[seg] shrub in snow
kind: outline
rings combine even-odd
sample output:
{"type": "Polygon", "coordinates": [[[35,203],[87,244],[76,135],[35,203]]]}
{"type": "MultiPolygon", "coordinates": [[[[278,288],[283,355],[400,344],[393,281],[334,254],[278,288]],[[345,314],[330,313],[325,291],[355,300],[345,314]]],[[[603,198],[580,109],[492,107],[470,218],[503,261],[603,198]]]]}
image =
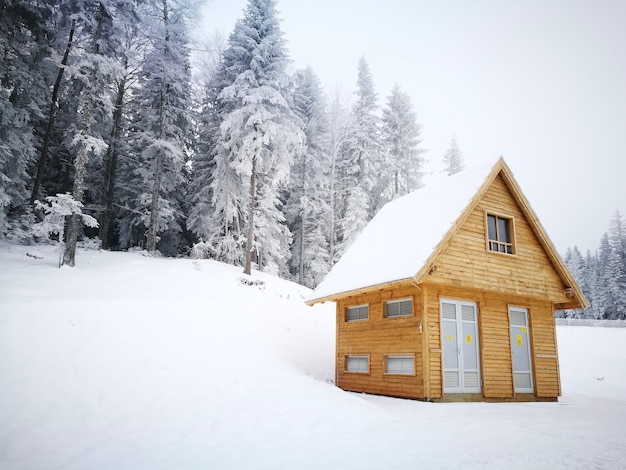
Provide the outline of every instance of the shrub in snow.
{"type": "MultiPolygon", "coordinates": [[[[35,216],[29,205],[24,213],[18,217],[10,221],[9,221],[7,233],[5,235],[8,241],[21,245],[29,245],[35,243],[35,235],[33,232],[33,226],[35,223],[35,216]]],[[[0,231],[0,239],[3,235],[0,231]]]]}
{"type": "Polygon", "coordinates": [[[95,251],[99,251],[101,247],[101,241],[98,236],[93,238],[86,238],[78,242],[78,247],[79,245],[81,249],[86,250],[95,251]]]}
{"type": "Polygon", "coordinates": [[[36,207],[43,210],[45,214],[42,221],[33,225],[33,230],[34,234],[44,237],[48,237],[53,234],[58,235],[60,250],[60,254],[59,267],[62,263],[62,259],[64,248],[64,240],[63,236],[66,217],[75,214],[80,216],[84,224],[89,227],[99,227],[96,219],[86,214],[82,214],[83,203],[75,200],[70,194],[58,194],[55,196],[50,196],[46,197],[47,205],[36,200],[36,207]]]}
{"type": "Polygon", "coordinates": [[[249,278],[245,278],[241,277],[243,278],[239,278],[239,282],[243,285],[248,286],[255,286],[259,288],[260,290],[264,290],[265,288],[265,282],[259,279],[249,278]]]}
{"type": "Polygon", "coordinates": [[[192,247],[190,253],[190,257],[194,259],[205,259],[212,258],[215,251],[211,245],[207,242],[201,241],[202,242],[195,243],[192,247]]]}

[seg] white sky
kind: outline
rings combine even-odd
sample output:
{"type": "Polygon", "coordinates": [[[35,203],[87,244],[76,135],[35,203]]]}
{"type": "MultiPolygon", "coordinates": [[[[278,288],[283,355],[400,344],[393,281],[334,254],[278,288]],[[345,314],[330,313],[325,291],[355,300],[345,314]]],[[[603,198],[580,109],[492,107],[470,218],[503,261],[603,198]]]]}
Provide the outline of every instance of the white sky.
{"type": "MultiPolygon", "coordinates": [[[[395,82],[411,96],[422,127],[422,147],[426,149],[427,171],[438,170],[452,135],[456,136],[467,165],[489,161],[503,155],[559,251],[576,245],[582,250],[595,250],[616,209],[626,217],[626,0],[436,1],[384,0],[278,0],[278,8],[294,69],[311,65],[330,94],[338,88],[350,94],[356,86],[358,58],[364,55],[371,69],[381,107],[395,82]]],[[[248,0],[212,0],[207,4],[202,24],[208,33],[219,29],[228,37],[248,0]]]]}

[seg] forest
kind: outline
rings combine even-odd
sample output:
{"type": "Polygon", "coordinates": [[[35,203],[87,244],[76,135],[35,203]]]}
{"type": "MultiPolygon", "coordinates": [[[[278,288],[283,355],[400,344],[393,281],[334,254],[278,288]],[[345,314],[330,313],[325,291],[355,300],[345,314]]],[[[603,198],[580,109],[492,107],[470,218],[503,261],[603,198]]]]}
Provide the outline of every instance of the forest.
{"type": "Polygon", "coordinates": [[[611,220],[608,232],[605,232],[600,241],[598,249],[593,252],[589,250],[583,255],[577,247],[568,248],[563,258],[565,262],[590,304],[590,308],[560,312],[561,316],[576,318],[601,319],[626,319],[626,227],[620,213],[616,212],[611,220]]]}
{"type": "MultiPolygon", "coordinates": [[[[396,85],[381,107],[366,57],[355,57],[355,84],[353,97],[327,96],[313,68],[291,71],[286,41],[278,18],[276,0],[250,0],[226,40],[201,48],[200,61],[192,61],[193,35],[202,2],[175,0],[5,0],[0,3],[0,237],[21,244],[57,239],[62,245],[60,264],[74,266],[78,241],[88,242],[106,250],[144,250],[152,255],[204,257],[271,273],[310,287],[315,287],[376,212],[387,202],[420,187],[425,154],[420,145],[421,127],[409,95],[396,85]]],[[[568,250],[564,258],[593,306],[586,311],[565,312],[570,316],[623,319],[626,314],[626,236],[618,213],[597,252],[581,255],[577,248],[568,250]]],[[[463,156],[454,138],[442,157],[448,175],[463,169],[463,156]]]]}

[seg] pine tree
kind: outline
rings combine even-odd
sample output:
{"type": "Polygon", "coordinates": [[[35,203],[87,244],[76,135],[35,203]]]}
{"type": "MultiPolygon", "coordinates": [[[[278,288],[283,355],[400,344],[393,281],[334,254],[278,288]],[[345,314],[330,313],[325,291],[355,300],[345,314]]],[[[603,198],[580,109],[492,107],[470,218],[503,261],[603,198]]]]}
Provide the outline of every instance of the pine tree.
{"type": "Polygon", "coordinates": [[[330,160],[329,189],[328,202],[330,211],[329,220],[330,220],[328,237],[329,243],[329,268],[338,261],[341,251],[342,234],[341,229],[341,216],[344,212],[345,201],[343,197],[347,192],[343,186],[346,177],[343,172],[342,157],[348,133],[349,111],[349,105],[344,103],[340,92],[336,89],[331,102],[329,117],[329,142],[330,160]]]}
{"type": "Polygon", "coordinates": [[[606,268],[605,278],[607,282],[606,288],[612,301],[612,317],[619,319],[626,319],[626,231],[620,213],[616,212],[610,224],[609,235],[610,254],[606,268]]]}
{"type": "Polygon", "coordinates": [[[383,196],[379,204],[383,204],[416,189],[421,186],[421,168],[424,162],[421,156],[423,152],[418,146],[420,142],[419,138],[421,127],[417,122],[416,114],[412,107],[410,97],[399,88],[396,83],[387,101],[387,105],[383,110],[383,119],[382,136],[386,158],[384,164],[384,172],[381,172],[379,186],[383,196]]]}
{"type": "Polygon", "coordinates": [[[464,170],[463,156],[462,152],[459,147],[457,141],[455,137],[453,137],[450,142],[449,147],[446,151],[443,157],[443,161],[445,166],[444,171],[449,176],[464,170]]]}
{"type": "Polygon", "coordinates": [[[611,247],[617,254],[623,265],[626,266],[626,227],[622,219],[620,212],[616,211],[610,223],[608,235],[611,247]]]}
{"type": "Polygon", "coordinates": [[[590,250],[587,250],[584,261],[587,271],[586,275],[587,283],[587,291],[583,292],[589,302],[590,306],[585,313],[585,318],[596,319],[602,318],[598,309],[598,302],[597,300],[599,296],[598,291],[599,286],[598,277],[598,259],[595,253],[593,255],[590,250]]]}
{"type": "Polygon", "coordinates": [[[343,205],[338,226],[339,232],[336,256],[340,256],[353,242],[369,221],[381,203],[379,176],[382,170],[383,157],[380,136],[380,122],[377,113],[377,99],[370,70],[365,58],[361,56],[358,66],[358,74],[356,95],[357,99],[350,115],[346,138],[341,149],[340,160],[337,165],[342,178],[340,183],[342,191],[340,195],[343,205]]]}
{"type": "Polygon", "coordinates": [[[294,97],[294,105],[296,113],[301,120],[306,140],[306,146],[303,152],[296,155],[288,188],[289,195],[285,209],[288,227],[293,236],[290,266],[291,274],[301,284],[314,288],[328,271],[329,261],[328,242],[325,235],[329,230],[328,226],[330,211],[327,199],[330,185],[328,171],[330,164],[328,119],[319,79],[310,66],[298,73],[294,97]]]}
{"type": "Polygon", "coordinates": [[[154,1],[147,4],[148,12],[155,20],[151,26],[150,35],[152,42],[144,60],[140,76],[142,86],[137,90],[133,105],[130,127],[131,161],[125,165],[123,185],[128,204],[119,219],[120,245],[124,247],[142,244],[144,235],[146,250],[153,254],[158,248],[161,253],[173,255],[181,252],[185,244],[182,234],[184,225],[183,200],[186,194],[186,146],[190,139],[189,91],[190,71],[187,29],[186,23],[189,12],[184,4],[167,0],[154,1]]]}
{"type": "MultiPolygon", "coordinates": [[[[190,210],[187,222],[187,227],[210,252],[211,244],[207,242],[211,237],[215,223],[213,219],[214,212],[212,184],[214,179],[215,165],[214,157],[220,122],[220,115],[218,111],[218,96],[223,88],[218,73],[222,65],[222,56],[224,47],[220,38],[215,38],[207,46],[208,52],[203,64],[202,75],[202,89],[199,99],[201,109],[197,117],[197,136],[192,161],[192,169],[190,185],[190,210]]],[[[209,252],[202,255],[208,256],[209,252]]]]}
{"type": "Polygon", "coordinates": [[[611,255],[611,249],[607,232],[601,237],[598,253],[598,269],[596,278],[595,289],[596,295],[594,299],[597,305],[597,314],[599,319],[612,319],[612,314],[613,300],[611,291],[606,287],[611,280],[608,279],[610,275],[609,266],[611,255]]]}
{"type": "MultiPolygon", "coordinates": [[[[585,261],[577,246],[572,249],[568,249],[564,260],[568,268],[574,279],[583,292],[583,293],[587,298],[590,292],[589,285],[589,279],[585,261]]],[[[575,309],[567,311],[567,317],[582,318],[585,314],[584,309],[575,309]]]]}
{"type": "Polygon", "coordinates": [[[13,213],[17,220],[28,211],[26,204],[29,198],[29,178],[28,169],[35,159],[37,142],[35,130],[38,121],[45,111],[47,97],[50,58],[52,51],[50,43],[53,32],[51,28],[54,7],[52,3],[43,1],[26,2],[14,0],[7,0],[0,3],[0,239],[9,231],[9,215],[13,213]]]}
{"type": "Polygon", "coordinates": [[[130,97],[131,84],[137,80],[137,71],[140,65],[138,60],[143,46],[144,41],[140,40],[141,24],[142,18],[134,0],[128,2],[119,6],[116,16],[117,21],[115,25],[116,35],[119,39],[119,44],[114,54],[120,66],[120,74],[116,77],[113,89],[114,95],[111,128],[108,138],[108,148],[103,162],[102,177],[102,187],[100,196],[101,208],[99,219],[99,234],[102,249],[110,249],[117,244],[115,233],[115,217],[119,203],[116,197],[116,191],[118,180],[119,159],[128,154],[128,147],[123,135],[127,132],[126,107],[130,97]]]}
{"type": "Polygon", "coordinates": [[[245,258],[244,273],[251,274],[253,257],[262,269],[276,273],[286,273],[290,237],[281,208],[280,194],[288,180],[293,154],[300,151],[304,138],[296,117],[291,109],[289,84],[286,73],[287,54],[276,11],[274,0],[250,0],[241,20],[236,25],[224,54],[224,64],[221,76],[230,84],[224,87],[218,98],[221,117],[220,131],[215,152],[216,163],[213,190],[217,235],[212,240],[219,255],[232,261],[240,259],[239,248],[245,242],[245,258]]]}
{"type": "Polygon", "coordinates": [[[597,253],[592,253],[588,250],[585,256],[581,256],[577,248],[567,250],[564,260],[590,304],[590,308],[584,311],[575,311],[576,316],[598,319],[621,319],[626,318],[626,231],[620,213],[616,212],[610,223],[609,231],[602,236],[597,253]]]}
{"type": "MultiPolygon", "coordinates": [[[[361,194],[357,197],[362,201],[357,205],[360,207],[367,206],[367,214],[365,220],[358,220],[361,216],[354,214],[349,215],[360,226],[364,226],[380,207],[380,194],[375,190],[379,188],[379,178],[382,168],[383,154],[380,133],[380,120],[378,116],[377,96],[368,63],[365,58],[361,56],[358,66],[358,74],[356,95],[357,99],[351,114],[347,138],[345,144],[345,155],[343,163],[347,177],[355,190],[361,194]]],[[[358,233],[360,229],[353,232],[358,233]]]]}
{"type": "MultiPolygon", "coordinates": [[[[80,126],[68,128],[68,132],[73,135],[72,144],[74,148],[74,176],[72,197],[77,202],[82,204],[87,174],[87,163],[90,155],[101,155],[107,146],[102,130],[95,124],[101,122],[100,115],[105,115],[111,107],[110,97],[105,86],[117,72],[112,56],[111,45],[113,26],[113,6],[104,2],[96,2],[93,4],[85,3],[85,27],[91,31],[91,52],[83,53],[78,64],[76,77],[82,82],[83,88],[79,107],[80,119],[80,126]]],[[[72,214],[68,218],[66,246],[63,258],[63,264],[74,267],[75,261],[76,247],[81,221],[79,214],[72,214]]]]}

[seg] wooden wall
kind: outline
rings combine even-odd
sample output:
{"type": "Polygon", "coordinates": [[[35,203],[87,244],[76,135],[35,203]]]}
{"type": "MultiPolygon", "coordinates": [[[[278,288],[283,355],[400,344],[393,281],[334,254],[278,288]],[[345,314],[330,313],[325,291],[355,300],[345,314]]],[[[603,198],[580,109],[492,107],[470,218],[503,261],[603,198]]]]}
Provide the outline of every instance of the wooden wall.
{"type": "Polygon", "coordinates": [[[537,397],[556,397],[561,395],[560,373],[558,359],[558,350],[556,336],[556,329],[554,317],[554,311],[550,305],[542,304],[544,305],[536,305],[532,307],[530,318],[531,325],[530,326],[531,338],[533,349],[533,361],[535,384],[535,389],[537,397]]]}
{"type": "Polygon", "coordinates": [[[419,290],[411,285],[397,288],[374,292],[346,298],[337,302],[337,317],[336,384],[344,390],[411,398],[420,398],[424,396],[424,372],[422,356],[422,340],[418,325],[422,319],[422,308],[419,290]],[[386,355],[415,355],[415,376],[391,375],[385,374],[384,363],[386,355]],[[384,301],[404,298],[413,298],[413,313],[412,317],[384,318],[384,301]],[[346,355],[370,355],[370,372],[366,374],[362,373],[346,372],[345,359],[346,355]],[[345,322],[345,310],[347,306],[369,304],[369,320],[350,322],[345,322]]]}
{"type": "Polygon", "coordinates": [[[429,398],[443,398],[442,374],[441,329],[439,304],[441,297],[472,301],[478,304],[478,326],[480,345],[481,374],[483,382],[483,397],[488,398],[514,398],[510,336],[508,310],[509,306],[528,308],[531,343],[531,356],[536,396],[540,398],[557,398],[561,393],[558,365],[558,358],[553,310],[549,302],[530,298],[434,284],[422,286],[422,291],[426,293],[428,353],[430,357],[428,361],[429,369],[426,374],[429,378],[425,394],[429,398]]]}
{"type": "Polygon", "coordinates": [[[502,177],[498,175],[445,250],[435,261],[436,270],[429,276],[429,281],[509,294],[526,296],[558,302],[565,302],[569,300],[564,293],[564,287],[557,273],[507,187],[502,177]],[[485,210],[514,218],[514,227],[516,255],[509,255],[486,251],[485,218],[485,210]]]}
{"type": "Polygon", "coordinates": [[[419,287],[410,285],[388,288],[345,298],[337,301],[337,343],[336,384],[346,390],[413,398],[443,398],[440,302],[441,297],[477,302],[479,309],[478,324],[483,397],[493,399],[515,399],[513,381],[508,306],[527,307],[529,314],[534,387],[538,398],[555,398],[561,394],[559,375],[553,305],[568,301],[560,278],[502,178],[498,176],[435,261],[433,268],[419,287]],[[515,256],[489,252],[486,248],[485,211],[514,218],[515,256]],[[415,377],[384,375],[384,357],[391,354],[415,354],[415,377]],[[409,297],[413,298],[414,316],[402,318],[383,318],[384,301],[409,297]],[[370,370],[368,374],[345,372],[346,355],[370,355],[370,370]],[[345,307],[369,304],[369,321],[345,322],[345,307]],[[423,335],[419,331],[420,321],[423,326],[423,335]]]}

